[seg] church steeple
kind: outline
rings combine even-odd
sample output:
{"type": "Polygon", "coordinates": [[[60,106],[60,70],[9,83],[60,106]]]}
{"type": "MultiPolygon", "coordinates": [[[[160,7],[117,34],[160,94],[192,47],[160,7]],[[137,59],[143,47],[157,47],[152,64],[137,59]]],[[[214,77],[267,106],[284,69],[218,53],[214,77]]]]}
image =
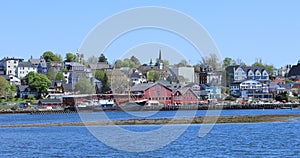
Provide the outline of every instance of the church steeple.
{"type": "Polygon", "coordinates": [[[160,63],[162,61],[161,54],[161,48],[159,51],[159,58],[158,59],[160,63]]]}
{"type": "Polygon", "coordinates": [[[163,61],[161,55],[161,50],[160,48],[159,53],[158,64],[158,68],[161,69],[163,69],[163,61]]]}

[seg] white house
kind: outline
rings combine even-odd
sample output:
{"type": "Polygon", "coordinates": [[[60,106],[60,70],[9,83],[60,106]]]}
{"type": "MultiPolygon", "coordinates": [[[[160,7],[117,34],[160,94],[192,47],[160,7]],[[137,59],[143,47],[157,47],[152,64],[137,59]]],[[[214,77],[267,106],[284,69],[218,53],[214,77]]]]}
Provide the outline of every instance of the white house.
{"type": "Polygon", "coordinates": [[[17,85],[21,85],[21,80],[15,76],[13,75],[4,75],[3,77],[12,85],[13,84],[17,85]]]}
{"type": "Polygon", "coordinates": [[[21,79],[26,76],[29,72],[37,72],[37,66],[34,66],[32,63],[28,62],[20,62],[17,68],[16,74],[17,72],[17,77],[21,79]]]}
{"type": "Polygon", "coordinates": [[[0,60],[0,64],[2,68],[1,67],[2,71],[1,69],[2,73],[1,71],[0,74],[5,75],[16,75],[16,70],[20,61],[21,62],[25,59],[17,58],[11,58],[5,57],[7,58],[4,58],[0,60]]]}
{"type": "MultiPolygon", "coordinates": [[[[264,67],[258,66],[236,66],[238,67],[233,66],[229,68],[232,68],[233,70],[233,74],[232,72],[233,77],[233,81],[242,81],[248,79],[263,81],[268,81],[269,79],[269,74],[265,69],[264,67]]],[[[231,75],[230,71],[229,74],[231,75]]]]}

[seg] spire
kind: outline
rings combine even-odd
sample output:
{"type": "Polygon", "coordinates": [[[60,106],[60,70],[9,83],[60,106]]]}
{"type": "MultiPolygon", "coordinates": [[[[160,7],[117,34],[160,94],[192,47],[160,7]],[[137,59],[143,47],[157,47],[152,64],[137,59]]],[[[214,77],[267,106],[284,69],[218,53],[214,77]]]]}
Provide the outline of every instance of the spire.
{"type": "Polygon", "coordinates": [[[159,62],[163,61],[162,60],[161,55],[161,48],[159,51],[159,62]]]}

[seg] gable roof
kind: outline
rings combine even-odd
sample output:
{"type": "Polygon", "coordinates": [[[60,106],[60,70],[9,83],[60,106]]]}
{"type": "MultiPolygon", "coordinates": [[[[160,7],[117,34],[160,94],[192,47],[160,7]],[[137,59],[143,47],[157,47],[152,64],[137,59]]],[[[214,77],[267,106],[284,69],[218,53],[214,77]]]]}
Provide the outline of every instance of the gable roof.
{"type": "Polygon", "coordinates": [[[157,82],[153,83],[144,83],[135,85],[131,87],[130,91],[135,91],[133,92],[141,91],[145,91],[150,88],[158,84],[172,91],[170,88],[161,83],[157,82]]]}
{"type": "Polygon", "coordinates": [[[300,63],[296,64],[298,65],[293,65],[288,74],[288,78],[289,77],[300,75],[300,63]]]}
{"type": "Polygon", "coordinates": [[[247,66],[237,65],[235,66],[229,66],[226,68],[226,72],[234,74],[232,73],[234,73],[234,69],[236,69],[240,67],[241,68],[246,72],[248,73],[251,69],[255,74],[255,71],[259,70],[261,73],[264,69],[265,71],[265,67],[261,66],[247,66]]]}
{"type": "Polygon", "coordinates": [[[18,65],[18,67],[31,67],[36,68],[36,66],[29,62],[20,62],[18,65]]]}
{"type": "Polygon", "coordinates": [[[92,63],[88,64],[89,68],[91,68],[93,70],[98,70],[105,69],[110,67],[108,63],[106,62],[99,62],[97,63],[92,63]]]}

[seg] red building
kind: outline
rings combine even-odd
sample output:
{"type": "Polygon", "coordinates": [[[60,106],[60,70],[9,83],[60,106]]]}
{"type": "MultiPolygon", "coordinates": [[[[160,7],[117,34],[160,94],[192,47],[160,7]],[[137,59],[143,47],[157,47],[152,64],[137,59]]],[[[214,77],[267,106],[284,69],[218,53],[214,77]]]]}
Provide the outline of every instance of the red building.
{"type": "Polygon", "coordinates": [[[164,105],[168,105],[172,103],[172,90],[164,85],[160,83],[156,82],[157,83],[148,83],[138,84],[132,87],[131,86],[130,92],[133,94],[142,94],[144,99],[146,99],[149,101],[154,100],[164,104],[164,105]]]}
{"type": "Polygon", "coordinates": [[[173,101],[174,99],[174,104],[179,104],[183,105],[192,104],[197,104],[199,103],[199,99],[196,93],[194,93],[194,92],[191,88],[187,87],[183,87],[183,88],[178,89],[174,92],[173,97],[174,97],[173,101]]]}

